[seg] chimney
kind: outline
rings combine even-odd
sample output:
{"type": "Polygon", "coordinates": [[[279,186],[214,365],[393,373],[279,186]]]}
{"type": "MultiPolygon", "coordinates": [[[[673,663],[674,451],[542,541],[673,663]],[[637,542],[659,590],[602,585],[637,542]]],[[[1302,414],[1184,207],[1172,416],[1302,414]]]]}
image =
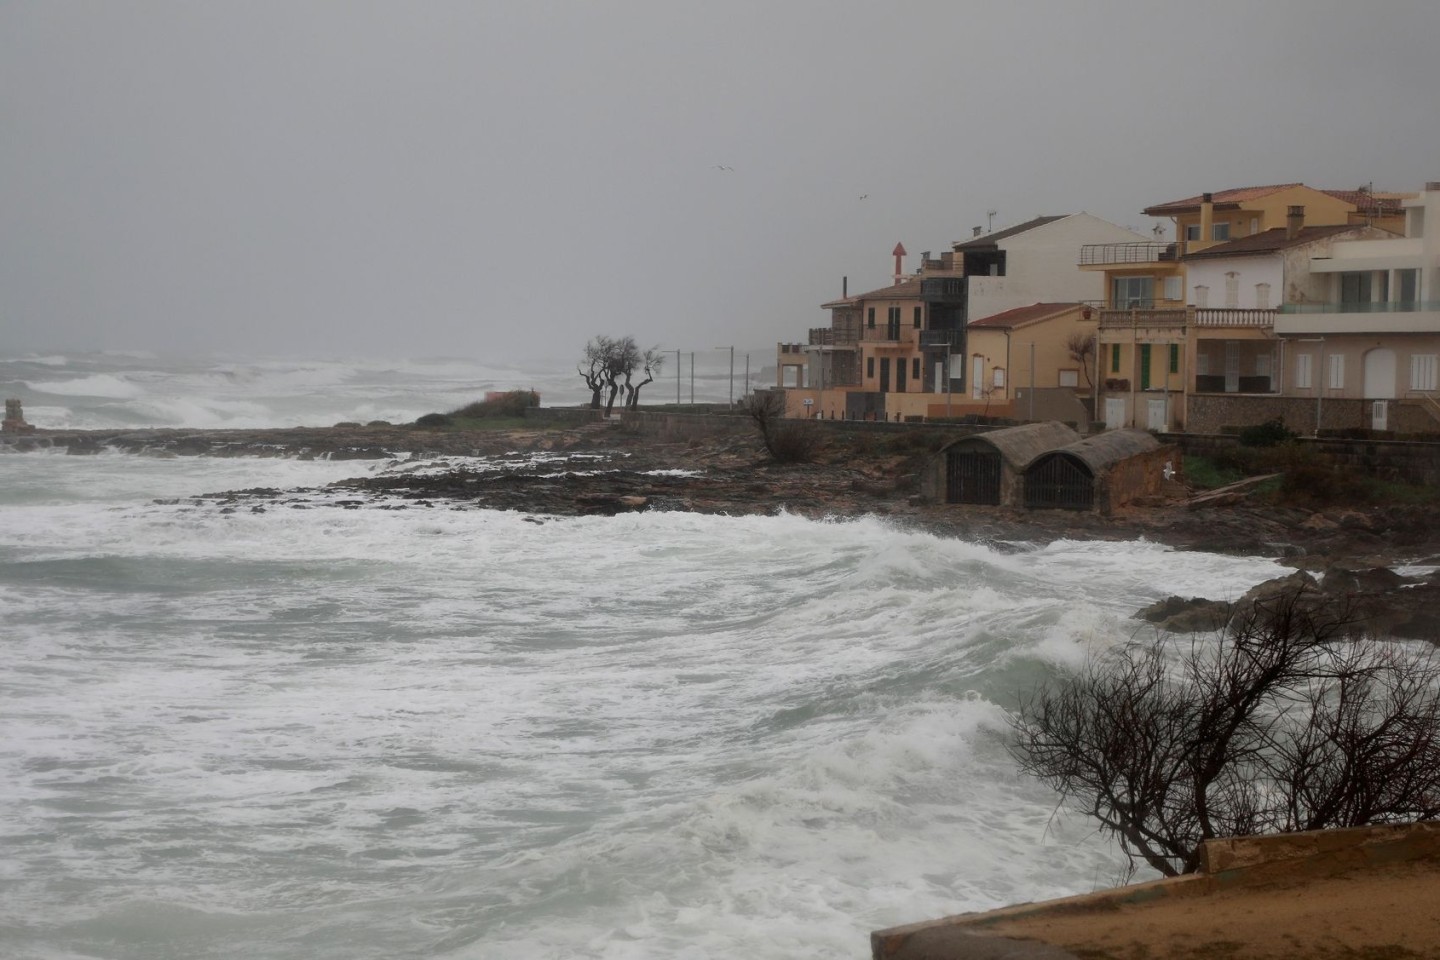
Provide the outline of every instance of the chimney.
{"type": "Polygon", "coordinates": [[[848,275],[846,276],[842,276],[842,299],[848,299],[848,275]]]}
{"type": "Polygon", "coordinates": [[[904,277],[903,270],[903,259],[907,253],[902,243],[897,243],[892,253],[895,259],[894,283],[897,285],[903,282],[904,277]]]}
{"type": "Polygon", "coordinates": [[[1191,245],[1190,250],[1196,250],[1210,245],[1213,232],[1213,195],[1207,192],[1202,194],[1200,209],[1200,225],[1198,242],[1191,245]]]}
{"type": "Polygon", "coordinates": [[[976,226],[972,228],[972,236],[977,238],[980,236],[984,226],[976,226]]]}
{"type": "Polygon", "coordinates": [[[1304,224],[1304,205],[1291,205],[1287,207],[1286,228],[1286,240],[1296,240],[1304,224]]]}

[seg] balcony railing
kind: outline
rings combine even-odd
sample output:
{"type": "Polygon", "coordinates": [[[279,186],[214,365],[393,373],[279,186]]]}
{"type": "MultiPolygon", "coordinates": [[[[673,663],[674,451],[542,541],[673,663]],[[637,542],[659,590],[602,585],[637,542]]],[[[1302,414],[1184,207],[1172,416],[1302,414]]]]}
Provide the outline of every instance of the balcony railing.
{"type": "Polygon", "coordinates": [[[1395,301],[1393,302],[1340,302],[1287,304],[1280,307],[1280,312],[1286,314],[1339,313],[1394,313],[1433,312],[1440,311],[1440,301],[1395,301]]]}
{"type": "Polygon", "coordinates": [[[867,327],[862,330],[861,339],[868,342],[878,341],[883,342],[901,342],[905,327],[888,326],[867,327]]]}
{"type": "Polygon", "coordinates": [[[1082,245],[1080,253],[1079,265],[1096,265],[1170,262],[1176,259],[1178,250],[1177,243],[1155,242],[1138,242],[1082,245]]]}
{"type": "Polygon", "coordinates": [[[857,341],[857,331],[852,327],[839,330],[827,327],[809,329],[809,346],[853,346],[857,341]]]}
{"type": "Polygon", "coordinates": [[[952,346],[960,342],[959,332],[952,330],[925,330],[920,332],[920,346],[927,347],[952,346]]]}
{"type": "Polygon", "coordinates": [[[1205,328],[1229,327],[1234,328],[1268,328],[1273,326],[1277,314],[1276,310],[1195,308],[1175,309],[1134,308],[1130,309],[1105,309],[1100,311],[1100,325],[1101,329],[1124,328],[1184,327],[1188,325],[1205,328]]]}
{"type": "Polygon", "coordinates": [[[1196,326],[1205,327],[1252,327],[1267,328],[1273,326],[1277,311],[1272,309],[1201,308],[1194,310],[1196,326]]]}

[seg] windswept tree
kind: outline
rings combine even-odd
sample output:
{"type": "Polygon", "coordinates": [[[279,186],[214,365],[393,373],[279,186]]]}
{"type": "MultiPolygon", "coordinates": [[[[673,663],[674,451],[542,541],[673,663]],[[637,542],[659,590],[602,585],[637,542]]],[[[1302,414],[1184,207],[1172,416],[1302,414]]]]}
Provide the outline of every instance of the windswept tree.
{"type": "Polygon", "coordinates": [[[1090,371],[1096,353],[1096,342],[1093,336],[1089,335],[1082,331],[1075,331],[1069,335],[1065,344],[1069,358],[1079,365],[1085,377],[1087,388],[1093,389],[1094,383],[1090,371]]]}
{"type": "Polygon", "coordinates": [[[640,352],[633,337],[627,336],[611,341],[611,349],[606,359],[604,370],[605,388],[607,392],[604,409],[606,417],[611,416],[617,394],[628,385],[633,372],[640,361],[640,352]]]}
{"type": "Polygon", "coordinates": [[[1094,662],[1063,682],[1041,688],[1020,705],[1012,750],[1022,770],[1048,783],[1117,838],[1128,855],[1169,877],[1199,869],[1201,841],[1214,838],[1430,819],[1440,815],[1440,673],[1433,652],[1354,635],[1348,611],[1298,590],[1249,604],[1221,636],[1183,644],[1162,636],[1094,662]]]}
{"type": "Polygon", "coordinates": [[[614,340],[601,334],[590,340],[586,345],[582,359],[577,367],[577,371],[591,391],[590,409],[600,409],[602,402],[602,393],[606,385],[606,371],[610,356],[614,349],[614,340]]]}
{"type": "Polygon", "coordinates": [[[638,409],[640,389],[655,379],[663,365],[665,357],[658,347],[651,347],[643,352],[638,359],[636,375],[643,375],[644,379],[632,385],[631,380],[631,373],[627,372],[625,381],[626,399],[626,408],[632,410],[638,409]]]}

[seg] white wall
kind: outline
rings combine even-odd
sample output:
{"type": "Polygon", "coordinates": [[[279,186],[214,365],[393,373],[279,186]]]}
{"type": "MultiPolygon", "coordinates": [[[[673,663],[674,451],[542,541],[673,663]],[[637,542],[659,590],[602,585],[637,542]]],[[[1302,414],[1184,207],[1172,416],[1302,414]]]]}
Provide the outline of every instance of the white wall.
{"type": "Polygon", "coordinates": [[[970,277],[969,318],[980,319],[1007,310],[1040,302],[1067,302],[1104,299],[1104,277],[1100,272],[1081,271],[1078,266],[1080,249],[1083,244],[1145,242],[1153,239],[1089,214],[1081,212],[997,242],[999,247],[1006,251],[1006,277],[970,277]]]}
{"type": "Polygon", "coordinates": [[[1234,306],[1239,309],[1274,308],[1279,306],[1285,291],[1284,282],[1283,258],[1277,254],[1257,257],[1229,257],[1206,260],[1187,261],[1185,301],[1198,307],[1195,288],[1202,285],[1209,287],[1207,308],[1225,308],[1229,306],[1226,299],[1227,274],[1233,272],[1237,274],[1239,300],[1234,306]],[[1257,302],[1257,285],[1262,283],[1270,284],[1269,302],[1263,305],[1257,302]]]}

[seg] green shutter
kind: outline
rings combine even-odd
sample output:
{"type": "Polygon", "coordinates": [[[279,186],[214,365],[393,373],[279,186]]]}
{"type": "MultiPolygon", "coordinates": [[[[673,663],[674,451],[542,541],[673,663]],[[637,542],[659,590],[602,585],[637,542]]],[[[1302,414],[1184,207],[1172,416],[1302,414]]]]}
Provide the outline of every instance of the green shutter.
{"type": "Polygon", "coordinates": [[[1169,373],[1179,373],[1179,344],[1171,344],[1169,352],[1169,373]]]}
{"type": "Polygon", "coordinates": [[[1140,390],[1148,390],[1150,386],[1151,344],[1141,344],[1140,351],[1140,390]]]}
{"type": "Polygon", "coordinates": [[[1121,355],[1121,348],[1119,344],[1113,344],[1111,354],[1111,373],[1120,373],[1121,355]]]}

